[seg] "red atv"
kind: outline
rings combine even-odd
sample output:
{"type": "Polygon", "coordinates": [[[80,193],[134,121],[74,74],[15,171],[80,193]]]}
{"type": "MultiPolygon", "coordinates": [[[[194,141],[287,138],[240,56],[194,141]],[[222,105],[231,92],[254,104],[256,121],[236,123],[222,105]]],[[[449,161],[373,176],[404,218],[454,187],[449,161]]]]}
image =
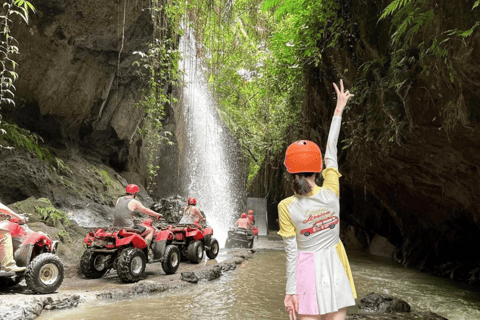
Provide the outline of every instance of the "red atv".
{"type": "Polygon", "coordinates": [[[170,274],[176,273],[180,262],[180,252],[177,246],[167,242],[166,238],[170,232],[153,226],[155,230],[153,240],[150,248],[153,252],[153,257],[149,258],[147,244],[144,238],[140,236],[144,230],[141,225],[152,227],[150,219],[146,219],[138,228],[121,228],[117,227],[97,228],[87,234],[84,240],[87,247],[81,258],[80,268],[82,272],[87,278],[94,279],[102,277],[106,272],[112,268],[116,270],[119,277],[123,282],[136,282],[141,278],[145,270],[147,263],[151,263],[160,262],[165,273],[170,274]]]}
{"type": "Polygon", "coordinates": [[[59,288],[63,281],[64,277],[64,267],[62,262],[56,254],[58,246],[58,241],[53,241],[48,235],[41,232],[34,232],[25,225],[25,218],[20,221],[16,218],[7,217],[12,218],[8,221],[0,221],[0,225],[4,228],[9,230],[12,236],[14,258],[17,266],[22,267],[27,267],[25,271],[20,273],[0,271],[0,288],[16,285],[25,277],[27,286],[32,292],[46,294],[54,292],[59,288]]]}
{"type": "Polygon", "coordinates": [[[217,240],[212,237],[213,233],[213,229],[209,227],[205,227],[196,222],[193,224],[180,224],[173,226],[169,226],[164,230],[164,234],[168,242],[179,247],[182,258],[185,258],[192,263],[198,264],[204,258],[204,250],[208,258],[215,259],[219,252],[219,245],[217,240]]]}

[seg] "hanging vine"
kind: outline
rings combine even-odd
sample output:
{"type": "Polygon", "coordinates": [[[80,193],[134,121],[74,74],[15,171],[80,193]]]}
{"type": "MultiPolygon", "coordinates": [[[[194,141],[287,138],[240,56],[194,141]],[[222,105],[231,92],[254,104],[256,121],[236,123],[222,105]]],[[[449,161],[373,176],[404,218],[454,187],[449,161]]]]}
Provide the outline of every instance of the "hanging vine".
{"type": "MultiPolygon", "coordinates": [[[[14,60],[13,56],[19,54],[18,42],[11,34],[11,29],[13,25],[14,16],[19,16],[27,25],[29,18],[29,11],[35,13],[35,9],[29,1],[21,0],[10,0],[4,2],[0,16],[0,61],[1,65],[0,74],[0,105],[7,104],[15,105],[14,99],[15,95],[14,92],[15,88],[14,83],[18,76],[15,70],[17,65],[16,61],[14,60]]],[[[4,134],[6,133],[5,129],[0,128],[0,134],[4,134]]],[[[1,114],[0,116],[0,125],[1,123],[1,114]]]]}
{"type": "Polygon", "coordinates": [[[146,45],[146,52],[138,51],[133,53],[140,57],[132,64],[138,67],[137,71],[143,80],[145,85],[142,91],[142,98],[136,105],[145,111],[145,118],[138,130],[142,136],[147,150],[147,166],[148,180],[146,186],[150,190],[155,184],[155,178],[159,169],[158,162],[158,148],[161,143],[174,144],[169,138],[172,133],[163,129],[163,122],[165,115],[165,106],[174,104],[178,100],[172,96],[172,88],[180,85],[181,75],[178,66],[180,58],[176,36],[179,32],[180,19],[186,11],[186,5],[180,1],[167,1],[151,0],[149,9],[154,26],[154,39],[146,45]]]}

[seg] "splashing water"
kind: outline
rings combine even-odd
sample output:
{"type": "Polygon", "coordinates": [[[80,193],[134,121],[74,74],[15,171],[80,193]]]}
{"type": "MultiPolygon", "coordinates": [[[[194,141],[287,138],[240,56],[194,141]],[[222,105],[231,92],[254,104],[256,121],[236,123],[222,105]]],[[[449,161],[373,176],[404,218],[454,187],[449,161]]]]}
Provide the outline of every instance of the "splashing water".
{"type": "Polygon", "coordinates": [[[180,41],[180,50],[184,59],[180,62],[179,68],[184,71],[184,86],[180,102],[182,106],[182,119],[177,136],[180,142],[180,176],[183,184],[182,188],[188,197],[197,197],[197,207],[205,213],[209,225],[213,227],[215,236],[222,246],[227,236],[227,232],[246,205],[245,181],[241,163],[241,156],[238,145],[230,134],[228,129],[221,120],[215,108],[215,102],[209,92],[205,77],[202,61],[197,55],[197,47],[193,30],[186,29],[185,34],[180,41]]]}

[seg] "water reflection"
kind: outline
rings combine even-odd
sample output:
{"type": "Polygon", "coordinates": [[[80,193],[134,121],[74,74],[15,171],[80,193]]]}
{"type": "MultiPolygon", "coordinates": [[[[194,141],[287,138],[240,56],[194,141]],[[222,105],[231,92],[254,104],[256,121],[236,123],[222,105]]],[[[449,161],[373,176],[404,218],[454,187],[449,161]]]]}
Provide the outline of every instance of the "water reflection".
{"type": "MultiPolygon", "coordinates": [[[[264,250],[256,253],[254,258],[247,261],[236,270],[225,273],[221,278],[211,282],[202,282],[194,286],[160,294],[146,298],[141,298],[106,304],[102,302],[95,302],[95,306],[88,307],[83,303],[78,309],[59,312],[42,313],[41,319],[178,319],[182,320],[231,319],[288,319],[283,309],[283,303],[285,284],[285,259],[284,252],[279,250],[264,250]]],[[[412,307],[412,311],[432,311],[451,320],[463,320],[480,319],[480,291],[447,279],[441,279],[413,270],[404,268],[387,259],[376,257],[360,252],[348,252],[358,293],[360,298],[371,292],[387,293],[406,300],[412,307]]],[[[349,313],[362,312],[355,307],[350,307],[349,313]]]]}

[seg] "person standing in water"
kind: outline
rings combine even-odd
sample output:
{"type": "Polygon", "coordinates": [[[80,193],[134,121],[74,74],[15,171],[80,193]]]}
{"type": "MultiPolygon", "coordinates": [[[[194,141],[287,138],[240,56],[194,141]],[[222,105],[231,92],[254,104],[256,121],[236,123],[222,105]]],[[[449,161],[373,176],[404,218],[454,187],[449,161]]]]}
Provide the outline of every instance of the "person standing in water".
{"type": "MultiPolygon", "coordinates": [[[[136,200],[136,194],[141,190],[138,186],[134,184],[129,184],[126,188],[126,195],[117,199],[116,205],[114,213],[114,227],[126,227],[133,228],[135,227],[134,220],[134,215],[135,211],[138,211],[156,218],[157,219],[161,218],[162,215],[154,211],[143,206],[140,201],[136,200]]],[[[154,230],[153,228],[142,225],[145,229],[141,235],[145,240],[148,246],[152,243],[154,230]]]]}
{"type": "Polygon", "coordinates": [[[280,228],[279,234],[283,237],[287,262],[287,276],[286,295],[284,301],[285,307],[291,319],[296,319],[297,312],[300,320],[326,319],[331,320],[342,320],[346,318],[347,307],[355,305],[356,292],[347,256],[339,235],[340,228],[339,177],[337,158],[337,141],[341,125],[341,116],[348,101],[353,95],[348,90],[344,92],[343,80],[340,80],[340,89],[333,83],[337,96],[337,102],[328,137],[325,158],[326,168],[323,172],[324,182],[322,187],[317,186],[315,182],[316,175],[322,171],[322,156],[320,149],[314,142],[306,140],[296,141],[287,148],[284,163],[288,172],[293,175],[293,185],[294,195],[281,201],[278,207],[280,228]]]}

